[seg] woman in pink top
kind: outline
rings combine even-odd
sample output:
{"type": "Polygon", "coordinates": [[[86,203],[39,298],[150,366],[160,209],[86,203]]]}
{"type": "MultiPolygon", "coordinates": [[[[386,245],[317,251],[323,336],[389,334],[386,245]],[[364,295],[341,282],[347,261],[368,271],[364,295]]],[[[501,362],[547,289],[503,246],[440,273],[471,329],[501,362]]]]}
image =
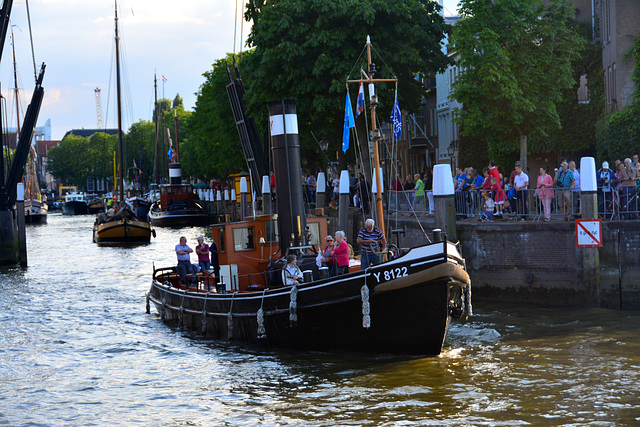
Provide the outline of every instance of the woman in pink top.
{"type": "Polygon", "coordinates": [[[537,180],[538,195],[542,203],[545,217],[545,221],[550,221],[551,202],[554,197],[553,185],[553,178],[547,173],[548,169],[547,166],[542,166],[540,169],[540,174],[537,180]]]}
{"type": "Polygon", "coordinates": [[[494,198],[495,204],[497,211],[496,215],[502,216],[504,205],[507,198],[504,192],[495,177],[491,177],[491,185],[490,189],[493,194],[494,198]]]}
{"type": "Polygon", "coordinates": [[[198,244],[196,247],[196,252],[198,255],[198,260],[200,269],[203,273],[210,268],[209,247],[204,241],[204,237],[202,236],[197,237],[198,244]]]}
{"type": "Polygon", "coordinates": [[[336,263],[336,275],[339,275],[348,273],[349,267],[349,250],[347,242],[345,240],[345,235],[344,231],[336,231],[335,236],[335,249],[331,250],[331,255],[335,257],[336,263]]]}

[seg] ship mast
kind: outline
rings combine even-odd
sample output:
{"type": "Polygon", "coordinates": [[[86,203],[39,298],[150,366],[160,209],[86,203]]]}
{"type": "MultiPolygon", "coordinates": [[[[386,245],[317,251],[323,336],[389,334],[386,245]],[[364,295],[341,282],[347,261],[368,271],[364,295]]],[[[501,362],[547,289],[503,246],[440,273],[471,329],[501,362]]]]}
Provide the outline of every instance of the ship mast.
{"type": "Polygon", "coordinates": [[[120,203],[124,203],[124,176],[123,145],[121,107],[121,89],[120,66],[119,43],[117,7],[117,0],[114,0],[115,6],[115,42],[116,64],[116,74],[117,106],[117,124],[119,155],[119,165],[120,171],[119,175],[120,195],[120,203]]]}
{"type": "Polygon", "coordinates": [[[372,62],[371,53],[371,41],[369,36],[367,36],[366,49],[367,47],[368,73],[361,71],[365,78],[356,80],[347,80],[347,83],[365,83],[369,85],[371,123],[371,127],[373,136],[374,158],[374,179],[376,179],[376,202],[378,217],[378,225],[383,234],[385,234],[384,218],[382,198],[382,179],[380,171],[380,160],[378,144],[381,138],[375,136],[380,132],[376,132],[376,108],[378,103],[378,99],[374,87],[374,83],[393,82],[397,83],[397,79],[373,79],[376,73],[375,66],[372,62]]]}

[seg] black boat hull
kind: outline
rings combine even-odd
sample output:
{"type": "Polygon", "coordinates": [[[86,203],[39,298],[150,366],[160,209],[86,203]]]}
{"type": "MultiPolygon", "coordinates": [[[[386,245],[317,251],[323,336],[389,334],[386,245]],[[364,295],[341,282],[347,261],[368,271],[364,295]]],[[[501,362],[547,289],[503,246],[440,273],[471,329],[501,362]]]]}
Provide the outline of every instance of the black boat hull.
{"type": "Polygon", "coordinates": [[[86,202],[78,201],[70,201],[62,203],[62,211],[64,215],[84,215],[88,214],[88,206],[86,202]]]}
{"type": "Polygon", "coordinates": [[[164,320],[213,338],[237,341],[261,346],[321,351],[344,351],[435,356],[440,354],[452,314],[460,314],[464,309],[466,291],[469,285],[467,272],[454,260],[448,260],[438,257],[422,260],[411,260],[373,267],[366,275],[362,272],[317,281],[294,288],[284,288],[260,292],[225,294],[182,291],[161,280],[154,280],[148,295],[148,303],[153,303],[164,320]],[[261,308],[264,321],[260,322],[258,312],[261,308]],[[398,271],[398,277],[391,277],[398,271]]]}
{"type": "Polygon", "coordinates": [[[148,216],[151,224],[154,226],[167,227],[194,226],[204,226],[209,224],[209,218],[207,213],[198,211],[193,212],[175,211],[150,211],[148,216]]]}

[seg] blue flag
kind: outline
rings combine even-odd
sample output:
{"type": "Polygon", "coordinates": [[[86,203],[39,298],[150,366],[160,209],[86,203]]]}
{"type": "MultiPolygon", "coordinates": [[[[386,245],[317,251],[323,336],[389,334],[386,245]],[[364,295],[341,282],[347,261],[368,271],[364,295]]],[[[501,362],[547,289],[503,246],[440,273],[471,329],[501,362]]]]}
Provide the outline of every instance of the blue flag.
{"type": "Polygon", "coordinates": [[[359,92],[358,95],[357,102],[356,115],[356,119],[364,110],[364,93],[363,84],[364,83],[360,82],[359,92]]]}
{"type": "Polygon", "coordinates": [[[169,148],[168,152],[167,153],[168,157],[171,158],[173,154],[173,152],[172,148],[169,148]]]}
{"type": "Polygon", "coordinates": [[[351,105],[350,97],[348,91],[347,91],[345,107],[344,125],[342,149],[345,154],[349,147],[349,138],[350,128],[355,127],[355,122],[351,105]]]}
{"type": "Polygon", "coordinates": [[[391,117],[390,119],[393,124],[394,141],[396,144],[398,139],[402,134],[402,125],[401,112],[399,106],[397,94],[397,90],[396,90],[394,103],[391,117]]]}

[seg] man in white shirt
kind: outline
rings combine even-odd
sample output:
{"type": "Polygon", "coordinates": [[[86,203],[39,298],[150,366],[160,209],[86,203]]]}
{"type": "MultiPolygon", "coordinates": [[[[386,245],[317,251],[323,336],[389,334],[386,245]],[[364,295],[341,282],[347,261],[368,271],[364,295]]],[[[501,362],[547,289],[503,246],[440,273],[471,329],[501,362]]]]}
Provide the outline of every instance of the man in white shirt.
{"type": "Polygon", "coordinates": [[[523,172],[520,165],[516,165],[515,169],[516,171],[516,175],[514,178],[514,186],[516,194],[516,198],[517,212],[519,216],[520,214],[520,219],[524,221],[527,213],[527,200],[528,194],[529,178],[527,174],[523,172]]]}
{"type": "Polygon", "coordinates": [[[177,271],[180,277],[182,284],[187,285],[187,281],[186,278],[187,274],[196,274],[191,264],[190,259],[190,254],[194,251],[187,244],[187,239],[183,235],[180,239],[180,243],[176,245],[175,250],[177,257],[178,262],[177,267],[177,271]]]}

